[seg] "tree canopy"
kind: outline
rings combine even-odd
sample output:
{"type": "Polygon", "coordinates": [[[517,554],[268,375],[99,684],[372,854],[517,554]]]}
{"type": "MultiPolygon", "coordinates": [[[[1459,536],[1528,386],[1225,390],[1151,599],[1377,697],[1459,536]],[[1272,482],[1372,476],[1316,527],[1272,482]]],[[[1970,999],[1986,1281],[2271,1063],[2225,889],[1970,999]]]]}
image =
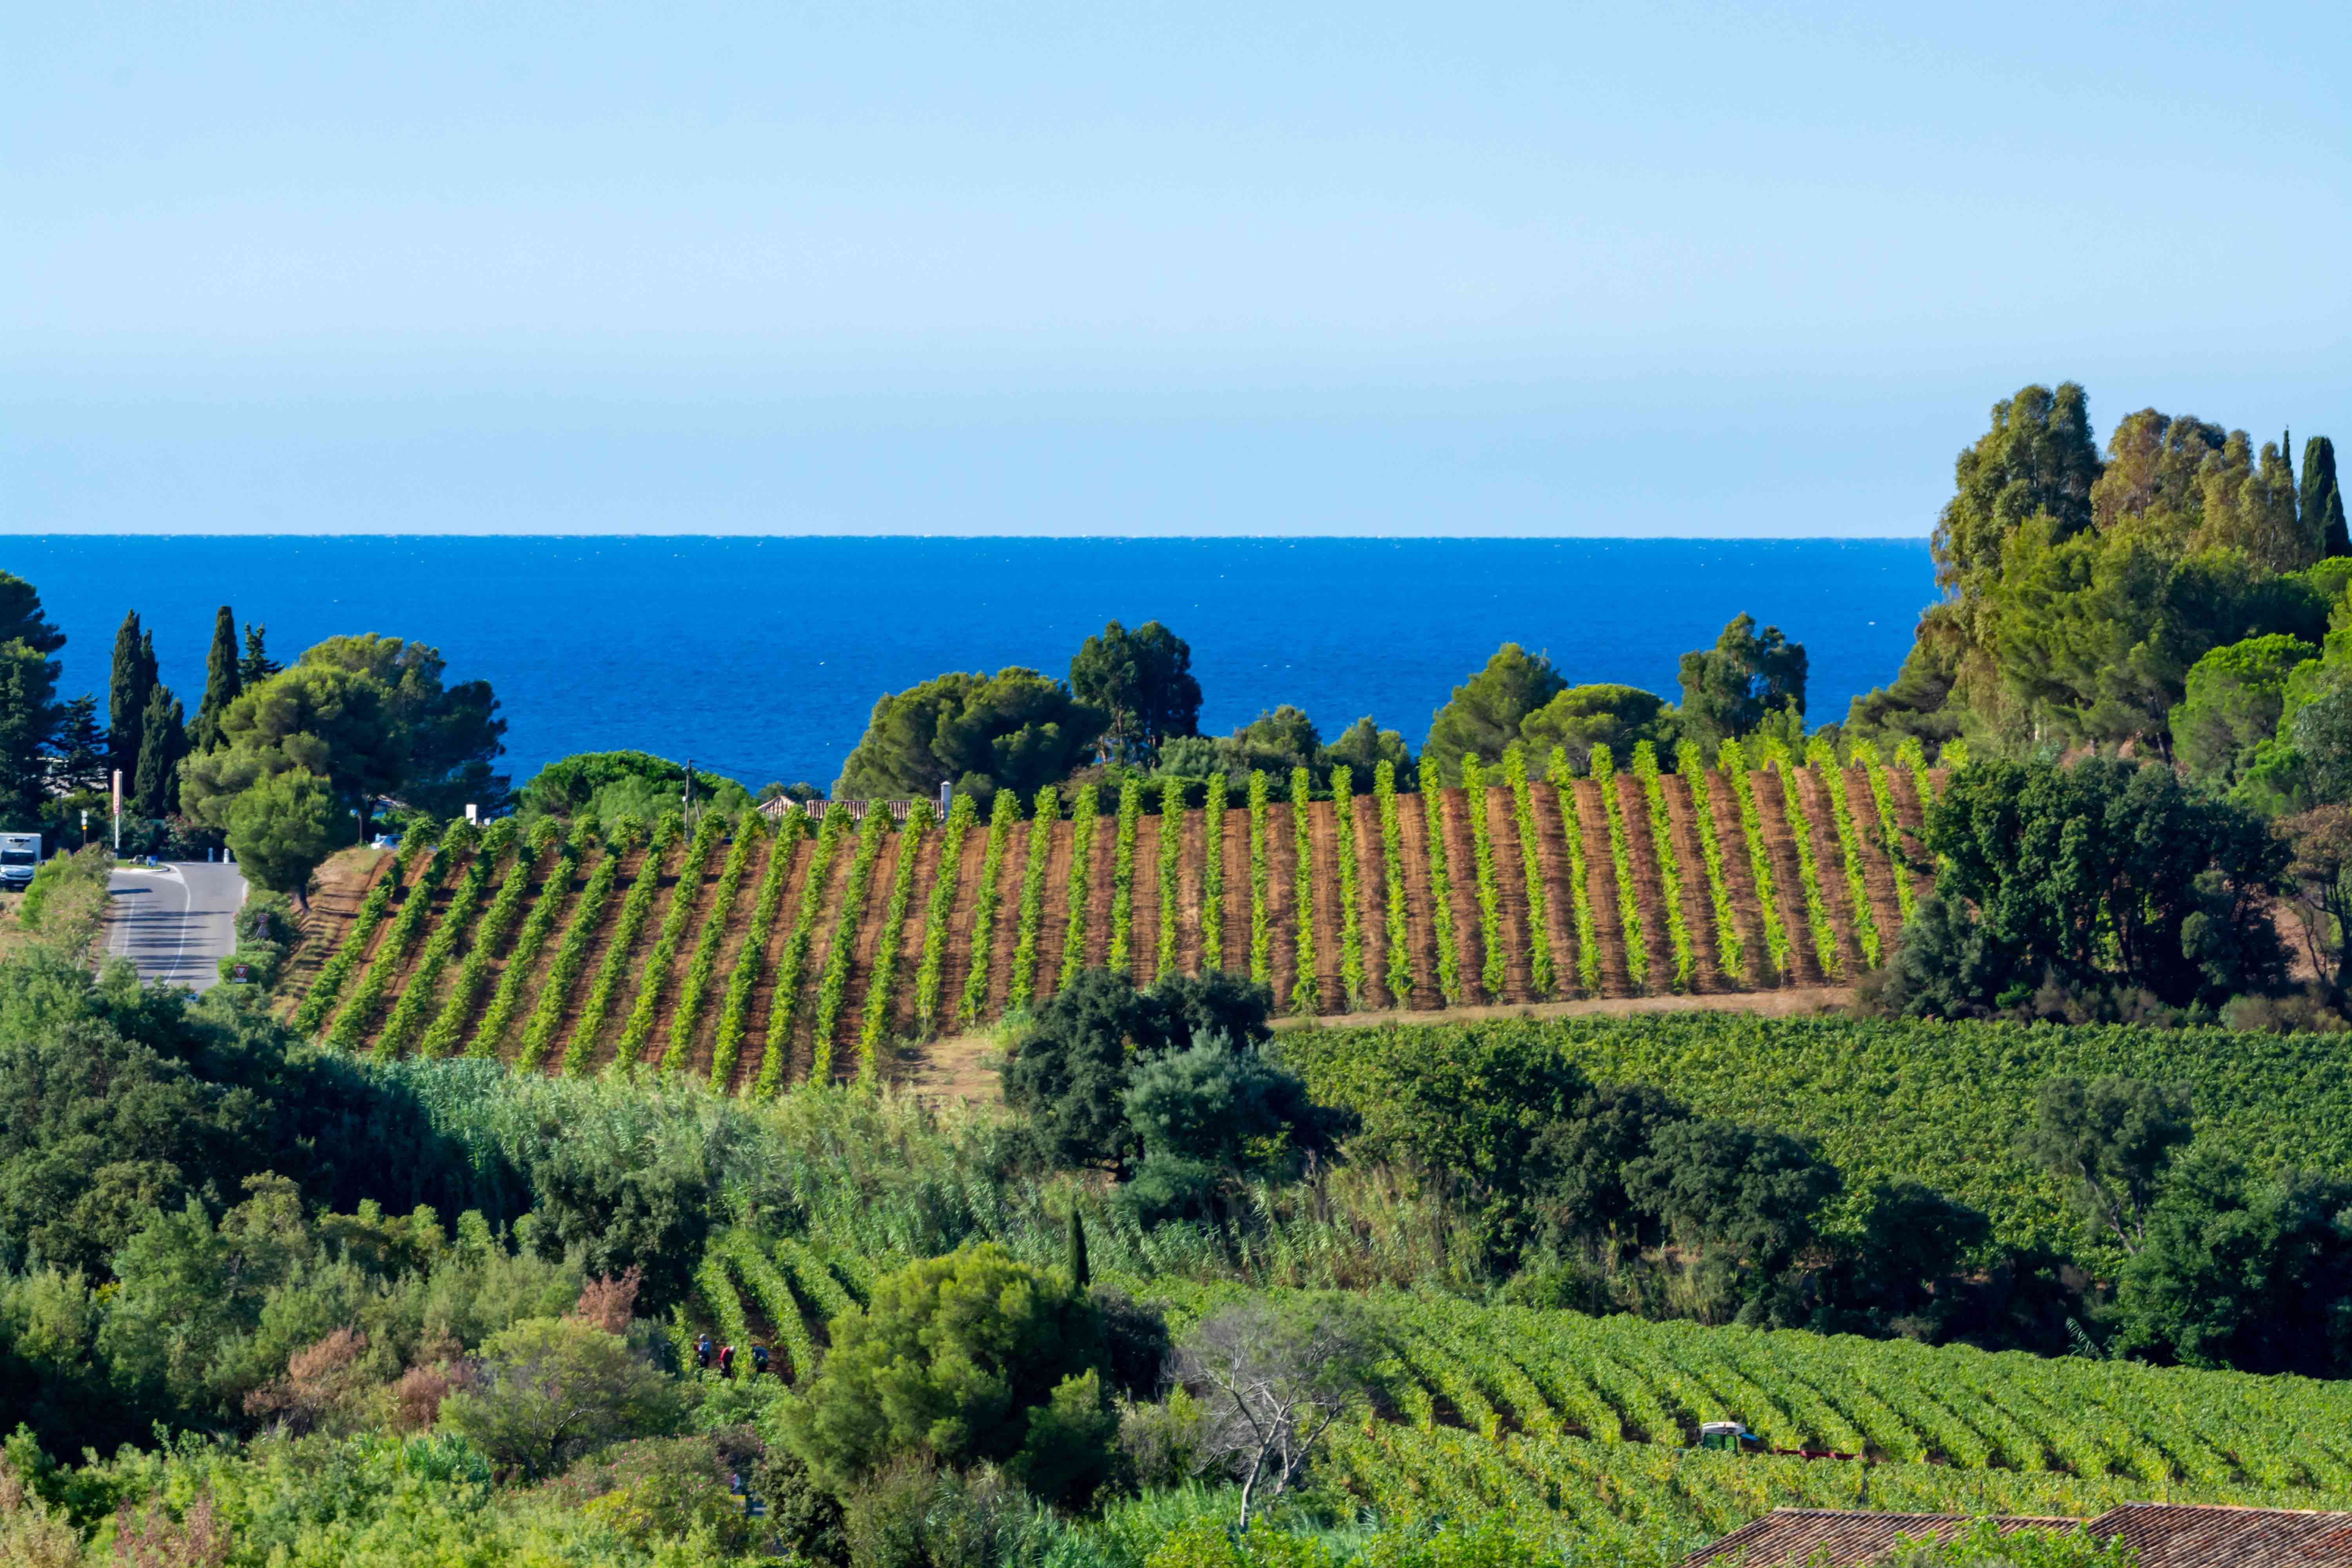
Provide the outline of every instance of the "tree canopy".
{"type": "Polygon", "coordinates": [[[1777,626],[1758,630],[1754,616],[1742,613],[1727,625],[1713,648],[1685,653],[1679,666],[1683,695],[1678,721],[1686,735],[1707,748],[1752,733],[1772,714],[1804,715],[1808,659],[1803,645],[1790,642],[1777,626]]]}
{"type": "Polygon", "coordinates": [[[1065,777],[1086,758],[1108,721],[1102,711],[1074,698],[1068,689],[1032,669],[1012,666],[994,674],[951,672],[877,700],[865,736],[849,755],[833,793],[839,798],[921,798],[935,795],[942,782],[985,801],[1002,787],[1024,795],[1065,777]]]}
{"type": "Polygon", "coordinates": [[[1113,619],[1100,635],[1087,638],[1070,663],[1069,686],[1076,697],[1105,715],[1105,737],[1114,756],[1128,761],[1152,758],[1168,739],[1196,734],[1202,695],[1198,680],[1192,675],[1190,646],[1159,621],[1150,621],[1131,633],[1113,619]]]}
{"type": "Polygon", "coordinates": [[[1474,754],[1482,761],[1496,761],[1508,747],[1522,741],[1522,723],[1567,689],[1567,683],[1542,654],[1531,655],[1516,643],[1505,643],[1479,672],[1454,689],[1450,701],[1435,711],[1424,752],[1425,758],[1436,762],[1447,778],[1457,777],[1462,757],[1474,754]]]}

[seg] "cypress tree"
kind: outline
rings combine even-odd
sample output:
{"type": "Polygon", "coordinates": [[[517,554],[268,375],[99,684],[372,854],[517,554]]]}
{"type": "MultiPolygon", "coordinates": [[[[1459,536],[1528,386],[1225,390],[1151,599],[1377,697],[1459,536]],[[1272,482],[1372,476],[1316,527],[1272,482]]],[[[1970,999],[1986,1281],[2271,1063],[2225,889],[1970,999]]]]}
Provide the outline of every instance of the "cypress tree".
{"type": "Polygon", "coordinates": [[[207,684],[190,738],[193,749],[207,750],[217,741],[220,720],[242,689],[236,622],[230,606],[223,605],[217,609],[215,630],[207,661],[207,684]]]}
{"type": "Polygon", "coordinates": [[[1068,1216],[1066,1249],[1068,1269],[1074,1292],[1083,1293],[1087,1289],[1090,1280],[1090,1271],[1085,1230],[1081,1215],[1074,1200],[1068,1216]]]}
{"type": "Polygon", "coordinates": [[[177,766],[186,750],[182,705],[163,684],[152,685],[142,723],[142,742],[135,775],[134,811],[138,816],[158,819],[175,812],[177,805],[177,766]]]}
{"type": "Polygon", "coordinates": [[[2352,537],[2347,537],[2345,506],[2340,489],[2332,443],[2326,437],[2312,437],[2305,445],[2300,485],[2300,500],[2305,527],[2323,538],[2327,556],[2352,554],[2352,537]]]}
{"type": "Polygon", "coordinates": [[[109,766],[121,771],[127,790],[134,780],[142,749],[143,718],[153,684],[151,642],[145,642],[142,655],[142,635],[137,612],[129,612],[115,638],[111,669],[109,714],[110,745],[109,766]]]}

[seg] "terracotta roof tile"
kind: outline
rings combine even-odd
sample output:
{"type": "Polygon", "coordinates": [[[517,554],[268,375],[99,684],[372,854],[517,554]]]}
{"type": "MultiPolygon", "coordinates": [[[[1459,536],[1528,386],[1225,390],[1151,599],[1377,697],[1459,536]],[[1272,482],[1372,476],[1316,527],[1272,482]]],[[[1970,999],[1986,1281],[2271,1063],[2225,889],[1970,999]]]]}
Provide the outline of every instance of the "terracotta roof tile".
{"type": "Polygon", "coordinates": [[[2352,1512],[2327,1513],[2237,1507],[2137,1503],[2120,1506],[2089,1522],[2087,1528],[2097,1536],[2121,1535],[2137,1551],[2139,1568],[2301,1568],[2313,1563],[2352,1563],[2352,1512]]]}
{"type": "MultiPolygon", "coordinates": [[[[1841,1568],[1874,1563],[1890,1552],[1901,1538],[1946,1540],[1970,1522],[1967,1516],[1823,1510],[1781,1509],[1770,1512],[1686,1559],[1685,1568],[1713,1563],[1741,1563],[1745,1568],[1775,1568],[1788,1563],[1820,1564],[1841,1568]]],[[[2077,1521],[2069,1519],[2004,1517],[1996,1521],[2004,1534],[2030,1529],[2068,1530],[2077,1521]]]]}

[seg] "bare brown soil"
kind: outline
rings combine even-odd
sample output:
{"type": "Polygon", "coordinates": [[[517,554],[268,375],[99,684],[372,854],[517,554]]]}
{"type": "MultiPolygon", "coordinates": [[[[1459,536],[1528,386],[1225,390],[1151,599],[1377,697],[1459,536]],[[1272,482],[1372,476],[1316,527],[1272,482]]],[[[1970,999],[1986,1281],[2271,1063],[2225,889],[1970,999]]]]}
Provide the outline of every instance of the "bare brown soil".
{"type": "Polygon", "coordinates": [[[898,988],[885,1032],[891,1037],[913,1035],[917,1030],[915,983],[924,942],[929,900],[937,879],[943,852],[943,828],[935,821],[920,847],[903,924],[898,988]]]}
{"type": "Polygon", "coordinates": [[[1343,1010],[1349,1005],[1344,981],[1343,923],[1346,916],[1338,873],[1338,804],[1311,802],[1306,808],[1310,841],[1310,874],[1314,888],[1314,946],[1317,966],[1315,993],[1317,1012],[1343,1010]]]}
{"type": "Polygon", "coordinates": [[[1270,954],[1276,1014],[1290,1013],[1297,976],[1296,866],[1297,855],[1290,805],[1276,802],[1267,808],[1268,919],[1272,935],[1270,954]]]}
{"type": "MultiPolygon", "coordinates": [[[[793,1014],[789,1065],[782,1080],[789,1085],[807,1079],[814,1065],[816,998],[835,942],[855,938],[855,932],[844,933],[838,915],[856,857],[856,841],[845,838],[836,848],[819,910],[793,1014]]],[[[961,992],[943,993],[942,1009],[953,1007],[961,992]]]]}
{"type": "Polygon", "coordinates": [[[1843,852],[1837,839],[1832,808],[1822,781],[1811,767],[1792,769],[1806,834],[1814,859],[1822,894],[1837,940],[1837,957],[1845,977],[1857,974],[1867,967],[1863,959],[1843,852]]]}
{"type": "Polygon", "coordinates": [[[1157,976],[1160,920],[1159,816],[1139,819],[1134,854],[1130,940],[1131,977],[1139,987],[1150,985],[1157,976]]]}
{"type": "Polygon", "coordinates": [[[1532,801],[1544,870],[1558,986],[1562,999],[1583,994],[1576,914],[1574,873],[1557,787],[1548,783],[1534,789],[1532,801]]]}
{"type": "Polygon", "coordinates": [[[1617,894],[1615,869],[1610,846],[1605,806],[1596,782],[1587,779],[1574,781],[1570,786],[1577,808],[1580,843],[1586,864],[1590,895],[1601,952],[1600,970],[1602,996],[1630,996],[1637,994],[1625,957],[1627,934],[1623,930],[1617,894]]]}
{"type": "Polygon", "coordinates": [[[1363,954],[1365,1003],[1385,1007],[1397,1005],[1386,987],[1388,944],[1386,920],[1385,867],[1376,799],[1370,795],[1358,795],[1347,804],[1348,822],[1353,826],[1357,860],[1359,918],[1363,954]]]}
{"type": "Polygon", "coordinates": [[[1100,813],[1094,822],[1088,867],[1085,968],[1106,966],[1110,944],[1115,885],[1117,825],[1115,812],[1100,813]]]}
{"type": "Polygon", "coordinates": [[[1538,1001],[1532,981],[1530,942],[1531,920],[1527,896],[1525,861],[1507,788],[1486,790],[1484,805],[1496,871],[1501,948],[1505,962],[1505,1000],[1526,1002],[1538,1001]]]}
{"type": "Polygon", "coordinates": [[[1902,927],[1901,907],[1896,897],[1894,881],[1895,868],[1887,857],[1866,768],[1836,769],[1833,786],[1843,790],[1860,842],[1859,857],[1868,899],[1881,940],[1883,956],[1890,956],[1902,927]]]}
{"type": "Polygon", "coordinates": [[[1713,901],[1698,837],[1693,802],[1684,779],[1667,774],[1660,779],[1670,824],[1669,852],[1673,855],[1681,880],[1682,904],[1695,959],[1695,990],[1705,994],[1740,988],[1742,978],[1726,974],[1720,963],[1713,901]]]}
{"type": "Polygon", "coordinates": [[[1679,992],[1686,988],[1677,980],[1676,963],[1655,846],[1649,826],[1647,799],[1640,779],[1631,773],[1620,773],[1611,780],[1625,826],[1629,858],[1649,957],[1651,986],[1654,992],[1679,992]]]}
{"type": "Polygon", "coordinates": [[[1075,830],[1069,823],[1056,824],[1050,839],[1041,905],[1035,997],[1041,1002],[1056,992],[1064,982],[1061,957],[1069,906],[1068,883],[1075,830]]]}
{"type": "Polygon", "coordinates": [[[1403,796],[1397,801],[1403,877],[1406,891],[1406,925],[1412,980],[1412,1002],[1424,1007],[1443,1006],[1437,974],[1434,923],[1433,920],[1424,816],[1418,797],[1403,796]]]}
{"type": "Polygon", "coordinates": [[[1691,1012],[1734,1012],[1766,1016],[1796,1016],[1841,1008],[1853,1002],[1853,987],[1809,987],[1688,996],[1661,995],[1577,999],[1548,1003],[1485,1005],[1434,1011],[1414,1010],[1354,1014],[1311,1019],[1286,1019],[1274,1023],[1275,1029],[1426,1025],[1514,1018],[1545,1019],[1560,1017],[1691,1012]]]}
{"type": "Polygon", "coordinates": [[[1202,924],[1202,907],[1207,854],[1204,813],[1187,811],[1181,831],[1180,891],[1177,909],[1178,971],[1194,974],[1203,970],[1206,938],[1202,924]]]}
{"type": "Polygon", "coordinates": [[[1475,847],[1469,825],[1467,795],[1461,788],[1446,788],[1439,796],[1440,816],[1449,864],[1450,900],[1465,1005],[1500,1000],[1487,997],[1483,984],[1484,944],[1476,885],[1475,847]]]}
{"type": "Polygon", "coordinates": [[[278,994],[282,1010],[291,1013],[322,966],[341,946],[369,890],[395,860],[388,852],[355,846],[337,852],[320,866],[315,876],[307,912],[298,913],[296,923],[302,935],[281,978],[278,994]]]}
{"type": "Polygon", "coordinates": [[[777,969],[789,944],[804,885],[814,858],[814,842],[812,837],[802,838],[790,847],[793,858],[765,952],[761,975],[753,992],[748,1021],[730,1087],[740,1093],[755,1084],[764,1059],[777,998],[777,969]]]}
{"type": "MultiPolygon", "coordinates": [[[[630,883],[649,851],[642,849],[632,852],[624,862],[604,917],[592,938],[587,957],[581,969],[578,981],[565,1003],[563,1017],[548,1053],[560,1065],[575,1037],[579,1016],[593,987],[594,979],[616,931],[618,907],[625,898],[630,883]]],[[[587,1059],[592,1067],[598,1064],[593,1041],[587,1059]]],[[[551,937],[551,948],[561,942],[561,931],[551,937]]],[[[739,943],[740,933],[730,933],[730,943],[739,943]]]]}
{"type": "Polygon", "coordinates": [[[1780,784],[1772,775],[1759,772],[1750,779],[1769,861],[1774,873],[1774,895],[1790,945],[1792,974],[1799,984],[1817,985],[1828,983],[1822,960],[1816,952],[1802,887],[1801,876],[1780,784]]]}
{"type": "Polygon", "coordinates": [[[1770,986],[1784,983],[1774,969],[1765,935],[1748,845],[1738,809],[1735,783],[1721,773],[1709,775],[1708,805],[1723,858],[1726,885],[1733,905],[1735,923],[1740,933],[1748,969],[1745,983],[1756,986],[1770,986]]]}
{"type": "Polygon", "coordinates": [[[950,933],[943,958],[938,1028],[952,1031],[970,968],[971,944],[970,934],[976,916],[982,874],[984,866],[987,828],[984,821],[976,823],[967,831],[959,868],[957,888],[948,917],[950,933]]]}
{"type": "MultiPolygon", "coordinates": [[[[1013,978],[1013,959],[1017,946],[1022,879],[1025,871],[1030,834],[1026,822],[1015,826],[1001,867],[1001,891],[993,933],[987,1012],[992,1017],[1002,1013],[1009,1002],[1013,978]]],[[[869,967],[877,939],[872,929],[883,920],[887,902],[887,884],[880,881],[877,878],[866,915],[866,929],[860,955],[861,968],[869,967]]]]}
{"type": "Polygon", "coordinates": [[[1228,805],[1222,828],[1222,853],[1224,873],[1224,906],[1222,961],[1226,971],[1244,974],[1248,972],[1250,903],[1248,820],[1246,809],[1228,805]]]}

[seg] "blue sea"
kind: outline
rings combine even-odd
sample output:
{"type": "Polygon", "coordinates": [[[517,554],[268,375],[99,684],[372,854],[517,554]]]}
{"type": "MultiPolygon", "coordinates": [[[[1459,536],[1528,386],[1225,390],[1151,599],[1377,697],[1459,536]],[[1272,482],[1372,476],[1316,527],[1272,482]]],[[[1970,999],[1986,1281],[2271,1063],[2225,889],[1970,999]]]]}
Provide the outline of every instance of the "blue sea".
{"type": "Polygon", "coordinates": [[[1066,679],[1071,653],[1107,621],[1163,621],[1189,641],[1204,695],[1203,731],[1221,733],[1282,702],[1304,708],[1328,738],[1363,714],[1422,744],[1434,710],[1506,640],[1544,652],[1571,682],[1618,681],[1675,696],[1677,659],[1745,610],[1805,645],[1811,658],[1810,717],[1843,719],[1851,697],[1893,678],[1935,588],[1925,541],[1862,541],[489,537],[58,537],[0,542],[0,566],[33,582],[66,634],[64,692],[106,691],[113,635],[127,609],[153,632],[164,679],[194,711],[216,605],[267,626],[269,651],[285,662],[328,635],[372,631],[426,641],[445,654],[452,679],[489,679],[509,724],[507,762],[518,782],[548,760],[579,751],[639,747],[741,779],[831,784],[880,695],[946,671],[1026,665],[1066,679]]]}

